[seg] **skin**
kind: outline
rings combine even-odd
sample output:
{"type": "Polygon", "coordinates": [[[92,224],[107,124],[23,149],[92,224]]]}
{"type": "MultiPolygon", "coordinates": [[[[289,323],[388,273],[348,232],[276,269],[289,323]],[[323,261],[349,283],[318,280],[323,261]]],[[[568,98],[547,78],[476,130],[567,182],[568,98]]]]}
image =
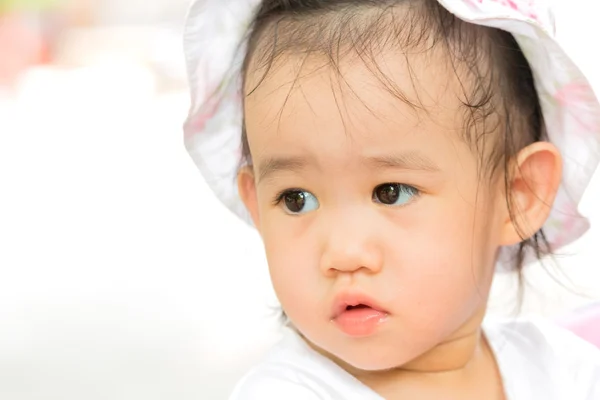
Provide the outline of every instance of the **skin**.
{"type": "MultiPolygon", "coordinates": [[[[405,57],[388,48],[376,61],[407,98],[417,102],[417,95],[425,111],[416,110],[390,94],[364,63],[351,59],[342,60],[337,73],[318,55],[305,60],[290,54],[284,57],[245,101],[246,126],[253,164],[241,170],[238,178],[239,192],[263,239],[273,285],[286,315],[309,344],[386,398],[504,399],[500,373],[481,328],[499,248],[520,242],[507,206],[502,167],[491,178],[478,168],[478,154],[464,138],[464,110],[460,106],[461,87],[456,74],[448,68],[444,54],[431,53],[408,57],[414,76],[409,76],[405,57]],[[335,296],[344,291],[360,291],[373,299],[390,314],[373,335],[361,338],[346,336],[331,320],[335,296]],[[315,195],[317,207],[299,215],[289,215],[283,202],[273,202],[279,192],[296,187],[315,195]],[[373,200],[373,191],[378,185],[393,182],[412,186],[419,191],[402,205],[385,205],[373,200]]],[[[538,230],[547,218],[560,182],[561,160],[557,149],[549,143],[536,143],[522,150],[514,160],[510,187],[519,221],[529,236],[538,230]]],[[[247,78],[247,94],[260,81],[262,74],[251,62],[247,78]]]]}

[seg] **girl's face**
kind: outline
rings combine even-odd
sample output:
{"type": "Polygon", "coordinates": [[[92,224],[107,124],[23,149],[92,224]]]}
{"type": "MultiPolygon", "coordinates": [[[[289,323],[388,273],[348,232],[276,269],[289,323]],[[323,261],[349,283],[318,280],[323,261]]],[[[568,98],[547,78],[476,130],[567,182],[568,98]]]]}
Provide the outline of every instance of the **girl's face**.
{"type": "MultiPolygon", "coordinates": [[[[477,146],[465,142],[465,109],[461,104],[463,87],[442,57],[430,53],[410,57],[410,72],[404,57],[390,52],[380,58],[376,67],[357,60],[342,61],[338,72],[329,66],[328,61],[317,57],[305,60],[289,58],[275,66],[254,92],[245,99],[246,125],[254,171],[241,171],[239,188],[264,242],[273,285],[286,314],[297,329],[318,349],[360,370],[382,370],[416,362],[435,350],[477,333],[485,309],[497,254],[508,218],[502,177],[489,178],[478,164],[480,151],[492,145],[493,138],[480,137],[477,146]],[[424,108],[410,107],[390,91],[390,87],[424,108]]],[[[262,77],[262,71],[249,71],[246,90],[253,89],[262,77]]]]}

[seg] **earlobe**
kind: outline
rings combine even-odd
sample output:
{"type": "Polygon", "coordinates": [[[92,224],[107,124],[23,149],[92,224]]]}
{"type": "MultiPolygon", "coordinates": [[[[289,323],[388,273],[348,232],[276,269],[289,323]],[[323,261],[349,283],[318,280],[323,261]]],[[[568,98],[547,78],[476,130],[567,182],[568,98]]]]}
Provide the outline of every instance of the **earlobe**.
{"type": "Polygon", "coordinates": [[[253,170],[249,166],[241,169],[238,173],[237,180],[238,188],[238,192],[242,201],[247,209],[253,221],[254,225],[258,230],[259,226],[259,220],[258,203],[256,187],[253,170]]]}
{"type": "Polygon", "coordinates": [[[553,144],[546,142],[536,142],[521,150],[515,158],[514,163],[514,168],[510,177],[509,191],[507,195],[510,200],[510,212],[505,224],[502,244],[506,246],[516,244],[533,236],[545,223],[551,210],[562,179],[562,161],[559,151],[553,144]]]}

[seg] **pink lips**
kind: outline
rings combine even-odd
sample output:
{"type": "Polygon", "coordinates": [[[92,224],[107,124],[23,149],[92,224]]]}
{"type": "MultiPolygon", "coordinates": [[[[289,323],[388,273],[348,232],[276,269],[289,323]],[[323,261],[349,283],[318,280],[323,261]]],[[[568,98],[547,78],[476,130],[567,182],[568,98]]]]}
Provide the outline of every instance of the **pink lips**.
{"type": "Polygon", "coordinates": [[[355,337],[365,337],[374,334],[380,325],[386,321],[389,314],[375,303],[374,301],[363,295],[353,294],[343,294],[337,298],[334,304],[333,316],[332,320],[339,329],[348,336],[355,337]]]}

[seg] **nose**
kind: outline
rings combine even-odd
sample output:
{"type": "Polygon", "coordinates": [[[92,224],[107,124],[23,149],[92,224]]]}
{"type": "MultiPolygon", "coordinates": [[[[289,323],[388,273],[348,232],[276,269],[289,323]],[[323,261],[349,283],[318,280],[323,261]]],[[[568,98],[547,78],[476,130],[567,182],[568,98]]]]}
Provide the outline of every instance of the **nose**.
{"type": "Polygon", "coordinates": [[[321,271],[327,276],[332,276],[339,273],[352,273],[361,270],[370,274],[375,274],[381,271],[383,263],[383,256],[380,242],[377,238],[377,231],[362,218],[356,216],[336,221],[329,221],[328,226],[325,230],[324,244],[320,264],[321,271]]]}

